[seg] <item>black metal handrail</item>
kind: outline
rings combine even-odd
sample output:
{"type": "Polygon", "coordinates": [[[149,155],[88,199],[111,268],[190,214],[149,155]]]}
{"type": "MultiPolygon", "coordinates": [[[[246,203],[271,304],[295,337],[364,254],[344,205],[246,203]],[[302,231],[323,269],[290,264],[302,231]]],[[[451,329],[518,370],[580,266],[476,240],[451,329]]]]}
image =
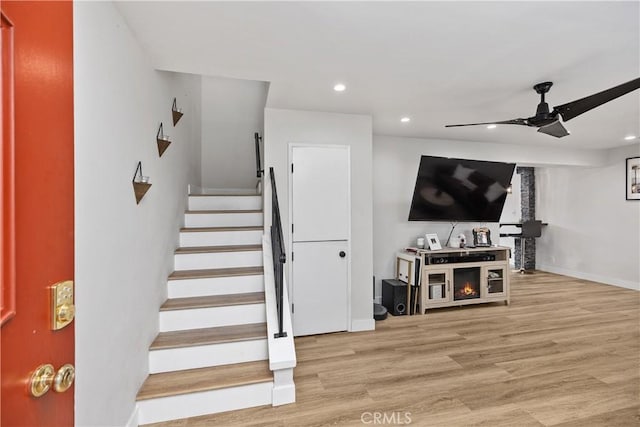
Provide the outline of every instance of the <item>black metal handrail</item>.
{"type": "Polygon", "coordinates": [[[257,131],[254,135],[255,142],[256,160],[257,178],[261,178],[264,172],[261,165],[260,148],[260,142],[262,139],[257,131]]]}
{"type": "Polygon", "coordinates": [[[286,337],[287,333],[283,331],[283,319],[284,307],[283,307],[284,265],[286,262],[286,253],[284,249],[284,244],[280,212],[273,166],[269,168],[272,193],[271,203],[272,219],[270,231],[274,271],[277,308],[278,314],[278,332],[274,334],[275,338],[286,337]]]}

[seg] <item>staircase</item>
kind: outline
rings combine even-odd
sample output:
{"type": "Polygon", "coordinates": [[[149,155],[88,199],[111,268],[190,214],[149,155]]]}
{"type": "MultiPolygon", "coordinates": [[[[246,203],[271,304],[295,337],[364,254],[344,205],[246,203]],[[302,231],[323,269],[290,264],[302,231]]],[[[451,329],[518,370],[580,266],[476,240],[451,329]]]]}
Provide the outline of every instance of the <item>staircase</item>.
{"type": "Polygon", "coordinates": [[[263,228],[262,197],[255,195],[220,195],[190,195],[185,216],[185,228],[180,230],[180,246],[175,253],[175,271],[168,277],[168,300],[160,307],[159,322],[159,334],[151,345],[149,353],[149,366],[150,374],[137,395],[139,424],[159,422],[256,406],[274,404],[274,373],[270,370],[265,304],[265,293],[262,242],[263,228]]]}

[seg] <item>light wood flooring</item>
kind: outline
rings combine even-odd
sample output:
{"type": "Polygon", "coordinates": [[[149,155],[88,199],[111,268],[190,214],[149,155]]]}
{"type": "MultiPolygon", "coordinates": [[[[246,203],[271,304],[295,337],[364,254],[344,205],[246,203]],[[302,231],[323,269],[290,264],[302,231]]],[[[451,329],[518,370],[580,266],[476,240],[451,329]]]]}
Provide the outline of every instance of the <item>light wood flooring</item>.
{"type": "Polygon", "coordinates": [[[524,276],[512,275],[511,306],[500,303],[433,310],[426,315],[394,317],[376,323],[376,331],[332,334],[295,338],[299,366],[295,370],[297,403],[278,407],[269,406],[157,424],[156,427],[239,426],[353,426],[372,425],[376,413],[397,425],[436,426],[640,426],[640,292],[545,273],[524,276]]]}
{"type": "Polygon", "coordinates": [[[178,310],[199,308],[216,307],[221,307],[235,305],[256,304],[265,302],[265,297],[264,292],[247,293],[224,295],[215,295],[167,299],[160,308],[160,311],[178,310]]]}
{"type": "Polygon", "coordinates": [[[145,382],[137,396],[137,400],[142,400],[192,392],[213,390],[214,389],[272,381],[273,375],[269,368],[269,364],[267,360],[230,365],[209,367],[153,374],[145,382]]]}

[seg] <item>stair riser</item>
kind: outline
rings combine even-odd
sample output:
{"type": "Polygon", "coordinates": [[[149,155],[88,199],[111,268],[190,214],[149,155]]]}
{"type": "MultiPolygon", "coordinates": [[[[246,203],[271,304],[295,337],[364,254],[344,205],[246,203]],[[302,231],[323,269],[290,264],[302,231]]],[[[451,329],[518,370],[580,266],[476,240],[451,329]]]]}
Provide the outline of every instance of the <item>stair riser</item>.
{"type": "Polygon", "coordinates": [[[253,275],[251,276],[241,276],[223,277],[195,279],[173,280],[168,281],[168,298],[178,298],[217,295],[223,295],[264,291],[264,275],[253,275]]]}
{"type": "Polygon", "coordinates": [[[185,270],[206,269],[223,268],[240,267],[261,266],[263,262],[262,250],[256,251],[223,252],[213,253],[175,254],[175,270],[185,270]]]}
{"type": "Polygon", "coordinates": [[[146,424],[216,413],[272,404],[273,381],[255,384],[209,391],[138,401],[138,424],[146,424]]]}
{"type": "Polygon", "coordinates": [[[189,210],[258,210],[262,209],[262,196],[190,196],[188,202],[189,210]]]}
{"type": "Polygon", "coordinates": [[[237,342],[213,344],[209,345],[157,350],[150,351],[149,360],[149,365],[150,373],[157,373],[230,364],[264,360],[268,360],[268,346],[266,337],[261,339],[237,342]]]}
{"type": "Polygon", "coordinates": [[[263,216],[262,212],[257,212],[255,213],[223,213],[207,214],[197,213],[199,214],[189,213],[185,214],[185,227],[220,227],[243,226],[262,226],[263,222],[263,216]]]}
{"type": "Polygon", "coordinates": [[[159,318],[159,328],[160,332],[203,328],[212,327],[266,322],[265,303],[253,304],[231,306],[215,307],[192,309],[161,311],[159,318]]]}
{"type": "Polygon", "coordinates": [[[180,246],[184,247],[219,246],[230,245],[257,244],[261,243],[263,230],[252,230],[250,231],[232,231],[200,232],[180,232],[180,246]]]}

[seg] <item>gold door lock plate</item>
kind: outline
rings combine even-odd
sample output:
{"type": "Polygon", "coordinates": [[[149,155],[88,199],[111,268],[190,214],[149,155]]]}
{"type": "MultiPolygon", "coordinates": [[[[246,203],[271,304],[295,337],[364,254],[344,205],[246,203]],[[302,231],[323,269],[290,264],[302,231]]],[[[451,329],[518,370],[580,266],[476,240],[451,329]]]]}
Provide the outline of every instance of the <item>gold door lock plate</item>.
{"type": "Polygon", "coordinates": [[[75,316],[74,295],[74,281],[64,281],[56,284],[51,287],[52,315],[52,330],[58,330],[63,328],[72,322],[75,316]]]}
{"type": "Polygon", "coordinates": [[[50,364],[43,364],[38,367],[32,374],[29,383],[29,391],[33,397],[40,397],[47,393],[51,387],[54,377],[55,372],[54,367],[50,364]]]}

